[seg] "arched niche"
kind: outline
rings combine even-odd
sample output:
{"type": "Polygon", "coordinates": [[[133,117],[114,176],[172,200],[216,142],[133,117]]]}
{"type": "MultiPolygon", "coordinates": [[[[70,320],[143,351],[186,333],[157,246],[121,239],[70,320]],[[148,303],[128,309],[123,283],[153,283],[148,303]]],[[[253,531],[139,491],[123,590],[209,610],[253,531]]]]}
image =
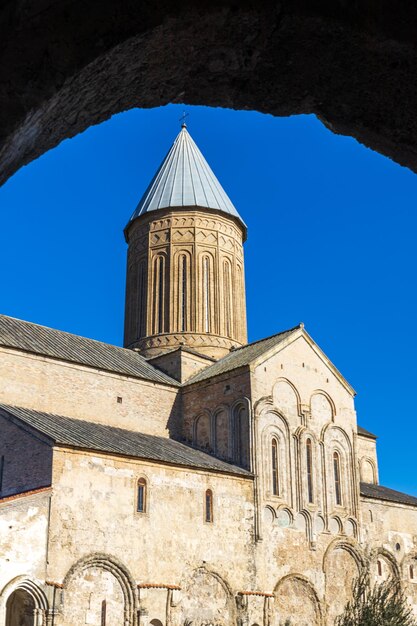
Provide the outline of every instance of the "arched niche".
{"type": "Polygon", "coordinates": [[[150,622],[150,626],[163,626],[162,622],[158,619],[152,619],[150,622]]]}
{"type": "Polygon", "coordinates": [[[360,463],[360,474],[361,482],[372,484],[376,484],[376,471],[374,462],[371,459],[363,458],[360,463]]]}
{"type": "Polygon", "coordinates": [[[300,575],[290,575],[283,578],[277,585],[274,592],[274,611],[275,623],[280,624],[284,624],[289,623],[293,626],[321,626],[322,622],[322,616],[320,604],[317,594],[312,584],[304,577],[300,575]]]}
{"type": "Polygon", "coordinates": [[[323,392],[317,391],[311,396],[310,403],[310,407],[311,421],[313,426],[320,429],[327,423],[334,421],[335,411],[335,407],[333,402],[328,395],[323,392]]]}
{"type": "Polygon", "coordinates": [[[328,486],[327,493],[328,506],[331,513],[339,510],[341,506],[345,511],[353,515],[353,496],[352,492],[353,486],[353,465],[352,444],[346,432],[338,426],[331,425],[324,428],[322,436],[325,453],[325,468],[328,486]],[[335,466],[335,455],[337,455],[337,477],[335,466]],[[337,490],[339,490],[339,501],[338,503],[337,490]]]}
{"type": "Polygon", "coordinates": [[[48,602],[44,592],[35,581],[24,576],[20,576],[9,582],[2,591],[0,595],[0,622],[5,624],[5,626],[36,626],[40,620],[45,622],[48,608],[48,602]]]}
{"type": "Polygon", "coordinates": [[[325,554],[323,566],[325,577],[325,595],[327,610],[327,626],[334,626],[337,616],[343,613],[345,606],[352,596],[352,586],[354,581],[358,576],[360,572],[362,564],[362,560],[357,550],[352,544],[345,542],[339,542],[330,545],[325,554]]]}
{"type": "Polygon", "coordinates": [[[265,426],[261,433],[262,443],[262,468],[264,492],[266,498],[278,497],[284,502],[292,505],[291,472],[290,445],[290,436],[288,424],[284,418],[274,410],[267,410],[262,415],[262,419],[265,426]],[[274,494],[273,475],[275,470],[277,474],[278,494],[274,494]],[[277,466],[276,468],[273,459],[273,443],[276,447],[277,466]]]}
{"type": "Polygon", "coordinates": [[[202,449],[207,450],[211,449],[211,420],[210,416],[206,411],[197,416],[194,423],[194,432],[193,441],[196,446],[202,449]]]}
{"type": "Polygon", "coordinates": [[[250,439],[249,416],[247,404],[243,401],[238,401],[232,408],[233,431],[234,437],[233,447],[234,449],[234,457],[236,464],[249,469],[250,463],[250,439]]]}
{"type": "Polygon", "coordinates": [[[300,401],[298,392],[294,386],[286,379],[279,379],[273,386],[272,394],[274,407],[285,416],[298,418],[299,412],[300,401]]]}
{"type": "Polygon", "coordinates": [[[180,619],[179,624],[192,624],[194,626],[204,626],[207,624],[214,624],[217,626],[228,626],[235,623],[234,604],[232,594],[228,585],[219,575],[204,568],[199,568],[191,573],[182,583],[182,593],[179,611],[180,619]]]}
{"type": "Polygon", "coordinates": [[[136,602],[135,583],[126,568],[115,558],[107,555],[95,554],[78,561],[68,572],[64,581],[64,597],[62,621],[59,626],[74,626],[74,624],[96,624],[105,623],[111,626],[121,624],[125,626],[136,626],[136,619],[137,611],[136,602]]]}
{"type": "Polygon", "coordinates": [[[222,406],[217,409],[214,414],[214,428],[215,450],[216,455],[221,458],[227,460],[230,456],[230,428],[229,411],[228,407],[222,406]]]}
{"type": "Polygon", "coordinates": [[[376,583],[380,583],[391,578],[400,579],[400,573],[398,565],[393,554],[382,548],[374,553],[371,562],[371,573],[373,574],[373,578],[376,583]]]}

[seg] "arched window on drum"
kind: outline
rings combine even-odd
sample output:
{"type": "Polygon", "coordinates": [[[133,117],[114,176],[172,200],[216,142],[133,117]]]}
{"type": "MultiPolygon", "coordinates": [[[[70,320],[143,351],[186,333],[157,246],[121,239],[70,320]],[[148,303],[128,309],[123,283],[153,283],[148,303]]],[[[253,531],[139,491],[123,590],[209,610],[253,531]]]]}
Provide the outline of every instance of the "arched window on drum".
{"type": "Polygon", "coordinates": [[[165,258],[161,255],[159,255],[154,259],[153,270],[153,334],[161,334],[165,332],[165,314],[166,310],[165,293],[165,258]]]}

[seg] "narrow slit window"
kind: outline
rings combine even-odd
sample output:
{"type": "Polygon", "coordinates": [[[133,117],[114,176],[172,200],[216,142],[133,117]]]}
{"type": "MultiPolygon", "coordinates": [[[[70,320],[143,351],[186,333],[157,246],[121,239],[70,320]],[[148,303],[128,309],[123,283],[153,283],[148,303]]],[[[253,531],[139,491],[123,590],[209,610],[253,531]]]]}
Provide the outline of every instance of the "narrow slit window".
{"type": "Polygon", "coordinates": [[[209,523],[213,523],[213,495],[212,490],[208,489],[205,494],[205,521],[209,523]]]}
{"type": "Polygon", "coordinates": [[[147,499],[147,488],[146,479],[142,478],[138,480],[137,487],[137,512],[142,513],[146,513],[147,499]]]}
{"type": "Polygon", "coordinates": [[[382,564],[380,560],[377,561],[377,566],[378,576],[382,576],[382,564]]]}
{"type": "Polygon", "coordinates": [[[180,332],[185,332],[187,329],[187,318],[188,314],[187,307],[187,257],[184,255],[180,255],[179,260],[179,290],[179,328],[180,332]]]}
{"type": "Polygon", "coordinates": [[[414,580],[414,566],[412,565],[411,564],[409,568],[410,578],[412,580],[414,580]]]}
{"type": "Polygon", "coordinates": [[[271,447],[271,452],[272,460],[271,458],[272,480],[272,491],[273,495],[279,495],[279,478],[278,455],[278,444],[277,440],[273,437],[271,447]]]}
{"type": "Polygon", "coordinates": [[[204,331],[208,333],[211,332],[211,317],[210,294],[210,261],[207,256],[203,258],[203,286],[204,294],[203,292],[204,312],[204,331]]]}
{"type": "Polygon", "coordinates": [[[313,484],[313,470],[312,463],[313,465],[312,452],[312,442],[310,438],[306,442],[306,451],[307,473],[308,500],[309,503],[313,503],[314,499],[313,484]]]}
{"type": "Polygon", "coordinates": [[[101,626],[106,626],[106,615],[107,603],[105,599],[102,601],[101,608],[101,626]]]}
{"type": "Polygon", "coordinates": [[[223,265],[224,281],[225,315],[225,333],[227,337],[231,337],[233,324],[232,320],[233,310],[233,302],[232,285],[231,268],[230,264],[227,260],[223,265]]]}
{"type": "Polygon", "coordinates": [[[336,504],[341,506],[342,502],[341,484],[340,467],[340,458],[338,452],[334,452],[333,456],[334,476],[335,498],[336,504]]]}

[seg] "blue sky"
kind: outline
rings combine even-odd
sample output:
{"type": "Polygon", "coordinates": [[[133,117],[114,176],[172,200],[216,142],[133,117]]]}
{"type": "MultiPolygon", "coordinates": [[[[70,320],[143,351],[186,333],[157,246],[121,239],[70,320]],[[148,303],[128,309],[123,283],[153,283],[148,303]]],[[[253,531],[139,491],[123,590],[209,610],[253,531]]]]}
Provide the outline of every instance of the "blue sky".
{"type": "MultiPolygon", "coordinates": [[[[359,424],[379,435],[380,483],[417,495],[415,447],[417,409],[413,400],[417,377],[416,280],[417,175],[345,137],[333,135],[313,116],[277,118],[256,113],[187,106],[189,131],[249,227],[245,250],[249,335],[251,341],[303,322],[311,335],[357,391],[356,405],[359,424]]],[[[122,344],[126,244],[121,231],[180,128],[179,119],[185,107],[171,105],[161,109],[128,111],[64,143],[20,171],[0,189],[1,226],[0,233],[0,259],[1,275],[0,312],[9,315],[116,344],[122,344]]]]}

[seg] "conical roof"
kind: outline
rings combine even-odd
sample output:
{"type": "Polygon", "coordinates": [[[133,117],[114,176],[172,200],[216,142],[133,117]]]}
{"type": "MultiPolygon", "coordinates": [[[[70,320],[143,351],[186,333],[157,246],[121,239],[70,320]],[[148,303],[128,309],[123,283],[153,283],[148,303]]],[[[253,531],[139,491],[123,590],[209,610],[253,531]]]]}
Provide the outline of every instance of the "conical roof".
{"type": "Polygon", "coordinates": [[[182,128],[131,217],[130,222],[140,216],[150,212],[172,207],[201,207],[220,211],[236,218],[245,226],[243,221],[202,154],[188,132],[185,123],[182,128]]]}

